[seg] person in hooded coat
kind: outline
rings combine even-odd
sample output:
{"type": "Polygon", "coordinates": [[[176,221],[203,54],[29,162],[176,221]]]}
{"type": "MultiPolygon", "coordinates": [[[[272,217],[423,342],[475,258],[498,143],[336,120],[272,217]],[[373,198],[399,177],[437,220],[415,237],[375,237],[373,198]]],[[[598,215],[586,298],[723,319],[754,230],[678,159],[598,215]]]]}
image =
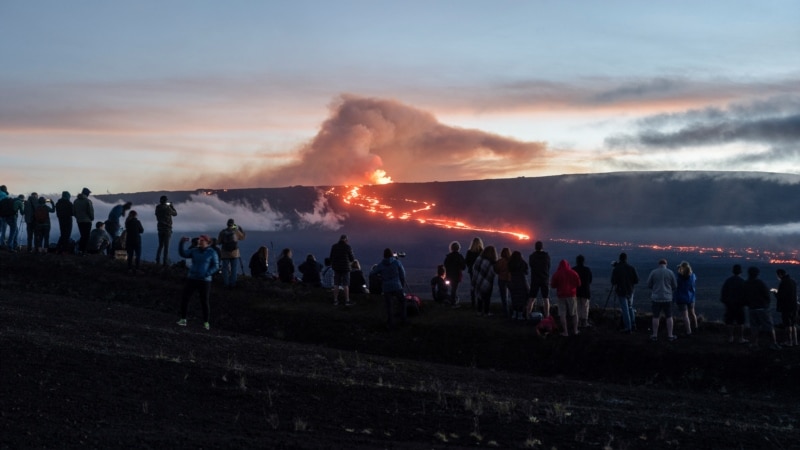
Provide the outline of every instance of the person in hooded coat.
{"type": "Polygon", "coordinates": [[[394,328],[394,315],[393,311],[395,301],[401,318],[401,323],[407,322],[407,312],[403,287],[406,283],[405,274],[405,270],[402,264],[395,256],[390,248],[385,248],[383,255],[383,260],[372,268],[370,275],[380,275],[382,280],[382,289],[384,298],[386,303],[387,317],[387,321],[389,329],[394,328]]]}
{"type": "Polygon", "coordinates": [[[577,290],[581,285],[581,280],[579,274],[572,269],[566,259],[562,259],[559,264],[550,281],[550,287],[556,290],[558,301],[558,306],[559,318],[562,330],[561,336],[569,336],[567,325],[568,323],[568,318],[571,318],[573,335],[579,334],[577,316],[577,290]]]}

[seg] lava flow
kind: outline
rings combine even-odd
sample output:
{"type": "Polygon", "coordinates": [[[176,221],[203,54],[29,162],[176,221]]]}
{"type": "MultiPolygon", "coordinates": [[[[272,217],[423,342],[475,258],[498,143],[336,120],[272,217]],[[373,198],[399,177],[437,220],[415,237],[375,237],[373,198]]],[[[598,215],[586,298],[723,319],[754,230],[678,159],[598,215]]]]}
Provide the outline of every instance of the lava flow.
{"type": "Polygon", "coordinates": [[[335,187],[328,190],[325,194],[341,197],[343,202],[351,206],[360,208],[370,213],[378,214],[387,219],[412,220],[422,224],[430,225],[442,228],[474,231],[479,232],[509,235],[521,240],[530,240],[530,235],[521,232],[488,228],[472,225],[463,221],[439,218],[433,217],[432,212],[436,205],[432,203],[410,199],[401,200],[406,209],[397,212],[395,207],[390,205],[387,200],[361,194],[359,185],[354,187],[344,186],[345,193],[337,192],[335,187]]]}

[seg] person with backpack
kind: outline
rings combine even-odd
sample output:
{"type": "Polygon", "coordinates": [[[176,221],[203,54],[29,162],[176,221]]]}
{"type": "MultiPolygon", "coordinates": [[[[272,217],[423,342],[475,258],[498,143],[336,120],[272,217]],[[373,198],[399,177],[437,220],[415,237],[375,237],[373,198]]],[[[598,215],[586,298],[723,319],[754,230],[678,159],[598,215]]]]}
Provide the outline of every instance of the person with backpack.
{"type": "Polygon", "coordinates": [[[36,226],[36,222],[34,216],[35,211],[38,206],[38,195],[36,192],[32,192],[28,197],[29,198],[25,201],[24,214],[24,218],[26,223],[27,241],[27,251],[31,254],[34,250],[34,241],[36,226]]]}
{"type": "Polygon", "coordinates": [[[8,234],[7,241],[2,242],[10,251],[16,253],[18,245],[18,230],[17,219],[20,213],[24,213],[24,207],[25,197],[21,193],[18,197],[14,198],[13,196],[9,195],[0,202],[0,217],[5,224],[8,230],[8,234]]]}
{"type": "Polygon", "coordinates": [[[80,233],[79,246],[79,250],[81,254],[88,251],[87,247],[89,242],[90,236],[95,218],[93,204],[89,197],[91,192],[88,188],[84,187],[73,203],[73,212],[80,233]]]}
{"type": "Polygon", "coordinates": [[[386,248],[383,253],[383,260],[373,267],[370,274],[380,274],[382,281],[382,289],[386,305],[388,324],[390,330],[394,328],[394,316],[395,302],[401,319],[401,324],[405,324],[407,320],[407,314],[406,301],[403,288],[406,284],[405,271],[401,262],[395,257],[393,252],[390,248],[386,248]]]}
{"type": "Polygon", "coordinates": [[[235,289],[241,255],[238,242],[246,238],[246,234],[244,230],[236,224],[233,218],[228,219],[226,228],[220,231],[217,241],[220,247],[220,255],[222,270],[223,285],[230,289],[235,289]]]}
{"type": "Polygon", "coordinates": [[[333,291],[334,299],[333,306],[339,306],[339,290],[343,291],[345,299],[345,306],[349,307],[354,305],[350,298],[350,281],[351,265],[355,258],[352,248],[349,244],[347,235],[342,234],[338,242],[332,245],[329,257],[334,273],[334,282],[333,291]]]}
{"type": "Polygon", "coordinates": [[[51,229],[50,213],[56,212],[51,200],[44,197],[40,197],[34,212],[35,229],[34,233],[35,239],[35,253],[47,253],[49,246],[49,237],[51,229]]]}
{"type": "Polygon", "coordinates": [[[142,234],[144,230],[142,225],[135,210],[131,210],[125,222],[125,247],[127,254],[128,271],[131,273],[140,273],[139,267],[141,259],[142,241],[142,234]]]}
{"type": "Polygon", "coordinates": [[[56,202],[55,206],[56,216],[58,220],[60,233],[58,243],[57,242],[58,253],[61,254],[65,252],[72,253],[74,252],[74,245],[70,245],[73,222],[74,211],[71,199],[71,194],[67,191],[63,191],[60,199],[56,202]]]}

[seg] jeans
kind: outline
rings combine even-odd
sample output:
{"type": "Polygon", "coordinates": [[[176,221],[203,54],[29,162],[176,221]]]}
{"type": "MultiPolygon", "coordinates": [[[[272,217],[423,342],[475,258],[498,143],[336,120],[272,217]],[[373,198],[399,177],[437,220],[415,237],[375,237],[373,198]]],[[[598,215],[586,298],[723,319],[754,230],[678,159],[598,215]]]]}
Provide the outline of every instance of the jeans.
{"type": "Polygon", "coordinates": [[[6,244],[11,250],[16,250],[18,243],[17,239],[18,233],[17,216],[10,217],[6,217],[4,221],[8,229],[8,236],[6,244]]]}
{"type": "Polygon", "coordinates": [[[73,226],[72,217],[67,218],[58,218],[60,235],[58,241],[57,247],[59,252],[64,252],[73,253],[75,248],[70,249],[69,242],[70,242],[73,226]]]}
{"type": "Polygon", "coordinates": [[[635,311],[633,308],[633,295],[625,296],[617,294],[617,298],[620,305],[621,313],[624,326],[623,327],[625,331],[632,331],[635,327],[635,311]]]}
{"type": "Polygon", "coordinates": [[[509,315],[510,313],[508,297],[510,281],[506,280],[498,280],[498,285],[499,291],[503,312],[505,315],[509,315]]]}
{"type": "Polygon", "coordinates": [[[235,286],[237,278],[238,267],[240,258],[230,258],[221,260],[222,271],[223,285],[232,287],[235,286]]]}

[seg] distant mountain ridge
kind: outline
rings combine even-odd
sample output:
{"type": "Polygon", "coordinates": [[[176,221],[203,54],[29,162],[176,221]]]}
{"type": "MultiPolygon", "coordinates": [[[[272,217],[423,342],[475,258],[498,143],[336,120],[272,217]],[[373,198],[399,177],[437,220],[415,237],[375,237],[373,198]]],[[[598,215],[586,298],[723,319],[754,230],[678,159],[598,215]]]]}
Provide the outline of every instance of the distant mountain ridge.
{"type": "MultiPolygon", "coordinates": [[[[442,217],[464,218],[479,224],[527,226],[548,234],[573,230],[633,228],[642,229],[679,227],[683,228],[728,226],[737,227],[800,223],[800,175],[751,172],[668,171],[664,172],[626,172],[444,182],[398,183],[383,185],[361,186],[360,193],[385,198],[407,198],[437,204],[431,213],[442,217]]],[[[291,187],[165,192],[151,192],[96,196],[110,201],[121,198],[134,202],[153,203],[164,193],[174,201],[187,201],[191,195],[203,192],[212,193],[225,202],[247,202],[257,206],[265,199],[273,210],[289,215],[312,211],[319,196],[328,187],[295,186],[291,187]]],[[[351,208],[332,197],[328,206],[348,215],[348,221],[369,220],[369,216],[351,208]]]]}

